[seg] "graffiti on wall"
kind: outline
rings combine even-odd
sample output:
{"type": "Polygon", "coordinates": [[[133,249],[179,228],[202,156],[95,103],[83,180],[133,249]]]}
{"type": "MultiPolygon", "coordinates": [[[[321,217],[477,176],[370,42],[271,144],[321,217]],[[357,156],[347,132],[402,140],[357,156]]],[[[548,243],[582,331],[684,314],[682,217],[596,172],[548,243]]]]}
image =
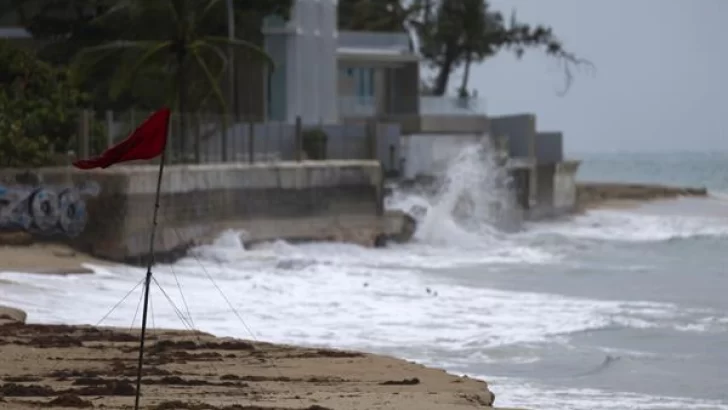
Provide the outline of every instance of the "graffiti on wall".
{"type": "Polygon", "coordinates": [[[0,184],[0,231],[23,231],[44,236],[61,235],[72,237],[78,236],[85,228],[88,221],[88,217],[84,197],[96,197],[100,191],[99,185],[94,182],[88,182],[75,186],[6,185],[0,184]]]}

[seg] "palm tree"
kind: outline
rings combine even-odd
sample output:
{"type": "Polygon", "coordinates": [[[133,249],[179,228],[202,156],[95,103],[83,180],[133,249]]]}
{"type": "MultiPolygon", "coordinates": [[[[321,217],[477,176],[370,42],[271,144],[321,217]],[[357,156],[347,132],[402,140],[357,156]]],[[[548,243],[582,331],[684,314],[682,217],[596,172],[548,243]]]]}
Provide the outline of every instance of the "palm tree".
{"type": "MultiPolygon", "coordinates": [[[[230,39],[217,35],[225,22],[225,2],[221,0],[120,0],[91,23],[118,27],[122,35],[119,39],[103,44],[83,49],[75,58],[74,71],[83,78],[96,67],[110,60],[118,62],[109,90],[112,98],[130,89],[138,77],[162,72],[168,80],[166,100],[175,105],[182,118],[180,149],[184,152],[188,123],[186,114],[192,109],[198,109],[213,96],[223,113],[227,112],[225,99],[220,87],[220,82],[228,64],[227,51],[231,49],[245,50],[253,58],[267,62],[272,69],[273,63],[267,53],[255,44],[237,39],[230,39]],[[196,101],[196,107],[191,107],[191,101],[196,101]],[[191,92],[195,93],[193,100],[189,97],[191,92]]],[[[223,128],[227,130],[227,119],[223,128]]]]}

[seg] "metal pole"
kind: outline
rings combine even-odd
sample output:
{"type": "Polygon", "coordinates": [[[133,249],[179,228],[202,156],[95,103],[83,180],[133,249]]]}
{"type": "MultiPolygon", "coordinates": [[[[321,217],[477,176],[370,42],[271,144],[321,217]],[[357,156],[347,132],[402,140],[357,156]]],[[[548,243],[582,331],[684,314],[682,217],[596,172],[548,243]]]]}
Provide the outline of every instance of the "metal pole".
{"type": "Polygon", "coordinates": [[[158,215],[162,179],[165,162],[165,156],[166,146],[161,156],[155,198],[155,203],[153,213],[152,227],[150,235],[149,256],[144,288],[144,296],[142,322],[139,350],[136,389],[135,404],[134,409],[139,410],[144,349],[147,322],[150,287],[152,276],[152,267],[154,263],[154,246],[158,215]]]}
{"type": "MultiPolygon", "coordinates": [[[[237,116],[237,110],[236,97],[237,93],[236,86],[236,76],[234,60],[234,51],[232,45],[228,45],[227,49],[228,57],[228,100],[230,116],[234,123],[237,116]]],[[[228,23],[228,39],[231,41],[235,40],[235,20],[233,4],[233,0],[227,0],[226,2],[228,23]]],[[[222,158],[223,162],[227,161],[227,145],[227,131],[231,128],[231,124],[227,121],[223,122],[227,125],[228,129],[223,132],[223,145],[222,158]]],[[[228,113],[223,113],[226,117],[228,113]]]]}

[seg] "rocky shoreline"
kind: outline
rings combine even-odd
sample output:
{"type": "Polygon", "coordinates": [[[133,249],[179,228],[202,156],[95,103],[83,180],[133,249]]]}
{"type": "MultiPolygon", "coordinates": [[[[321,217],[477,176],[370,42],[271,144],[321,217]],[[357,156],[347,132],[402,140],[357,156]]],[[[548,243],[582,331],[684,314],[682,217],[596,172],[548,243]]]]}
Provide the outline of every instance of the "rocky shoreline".
{"type": "Polygon", "coordinates": [[[577,209],[581,211],[605,206],[635,204],[658,200],[671,199],[682,197],[707,197],[708,193],[707,188],[702,188],[666,186],[657,184],[640,184],[593,182],[583,182],[577,184],[577,209]]]}
{"type": "MultiPolygon", "coordinates": [[[[201,332],[166,330],[154,330],[148,338],[142,388],[143,408],[155,410],[193,409],[198,410],[354,410],[401,409],[405,410],[490,409],[495,397],[484,381],[449,374],[444,371],[389,357],[349,351],[291,346],[217,337],[201,332]]],[[[80,408],[129,409],[134,401],[138,330],[81,326],[25,324],[25,313],[17,309],[0,307],[0,355],[4,364],[0,367],[0,408],[11,410],[28,410],[42,408],[80,408]]]]}

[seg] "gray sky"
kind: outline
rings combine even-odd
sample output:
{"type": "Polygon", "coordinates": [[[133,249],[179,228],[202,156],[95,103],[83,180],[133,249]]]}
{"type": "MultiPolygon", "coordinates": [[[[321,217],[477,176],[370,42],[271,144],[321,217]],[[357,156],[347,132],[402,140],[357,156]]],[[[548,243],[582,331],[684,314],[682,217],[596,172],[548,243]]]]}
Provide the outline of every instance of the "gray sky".
{"type": "MultiPolygon", "coordinates": [[[[492,0],[493,6],[507,14],[514,8],[522,21],[551,24],[568,49],[594,62],[597,71],[578,73],[569,93],[562,98],[557,95],[563,84],[562,72],[555,61],[536,51],[530,52],[520,61],[505,52],[474,69],[471,83],[487,101],[487,111],[492,115],[521,112],[535,112],[540,130],[563,130],[567,152],[603,151],[708,150],[728,150],[728,11],[728,0],[492,0]]],[[[458,77],[453,78],[450,89],[459,86],[458,77]]]]}

